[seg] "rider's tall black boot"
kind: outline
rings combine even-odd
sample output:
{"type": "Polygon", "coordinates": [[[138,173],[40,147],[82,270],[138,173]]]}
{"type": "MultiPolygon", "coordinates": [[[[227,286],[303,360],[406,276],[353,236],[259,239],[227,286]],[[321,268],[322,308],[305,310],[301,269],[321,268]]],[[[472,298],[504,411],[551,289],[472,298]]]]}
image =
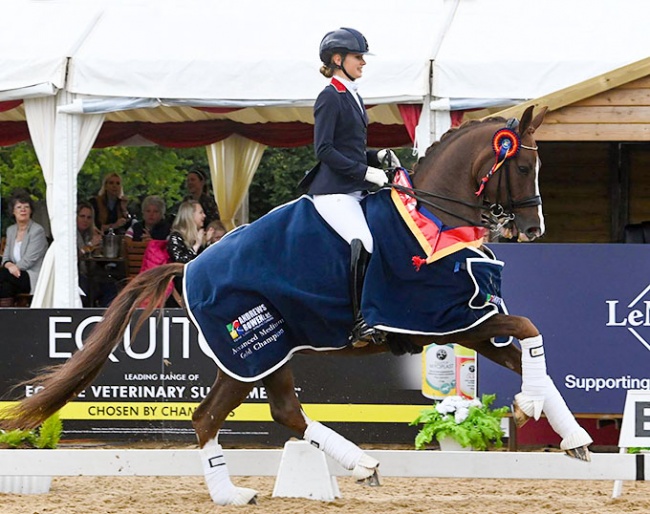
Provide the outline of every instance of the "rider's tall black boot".
{"type": "Polygon", "coordinates": [[[384,334],[367,324],[361,313],[361,302],[363,283],[366,269],[371,255],[365,249],[360,239],[353,239],[350,244],[351,251],[350,270],[350,295],[352,303],[354,319],[354,324],[349,338],[353,346],[364,346],[369,343],[380,344],[384,343],[384,334]]]}

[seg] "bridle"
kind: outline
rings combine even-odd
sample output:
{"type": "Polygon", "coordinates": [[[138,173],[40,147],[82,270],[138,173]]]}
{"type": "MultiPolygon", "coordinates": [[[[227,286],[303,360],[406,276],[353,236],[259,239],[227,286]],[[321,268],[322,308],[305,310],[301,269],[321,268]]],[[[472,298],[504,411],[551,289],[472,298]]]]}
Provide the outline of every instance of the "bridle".
{"type": "Polygon", "coordinates": [[[496,198],[501,198],[502,182],[504,183],[506,201],[505,206],[497,201],[493,203],[484,198],[482,205],[423,190],[395,184],[390,184],[391,188],[415,198],[421,204],[438,210],[456,218],[472,226],[488,226],[492,231],[497,232],[515,219],[514,210],[539,206],[542,204],[540,195],[534,195],[519,201],[513,200],[510,181],[510,161],[522,149],[532,151],[538,151],[538,146],[529,146],[522,144],[515,130],[519,122],[515,118],[508,120],[505,128],[498,131],[493,138],[493,146],[496,156],[496,162],[486,177],[482,178],[476,196],[481,196],[484,191],[484,187],[489,180],[500,168],[504,171],[498,175],[496,198]],[[482,211],[481,216],[483,223],[477,223],[448,209],[442,207],[430,199],[444,200],[444,201],[482,211]]]}

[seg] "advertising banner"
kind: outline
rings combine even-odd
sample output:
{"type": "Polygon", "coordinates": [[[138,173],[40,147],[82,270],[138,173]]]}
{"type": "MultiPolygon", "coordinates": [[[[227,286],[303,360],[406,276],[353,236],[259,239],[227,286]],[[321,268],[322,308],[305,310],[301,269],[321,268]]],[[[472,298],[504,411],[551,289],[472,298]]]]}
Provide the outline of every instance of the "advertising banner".
{"type": "MultiPolygon", "coordinates": [[[[622,415],[627,389],[650,390],[650,281],[649,264],[650,246],[629,244],[541,244],[490,244],[499,259],[505,261],[502,292],[510,313],[528,317],[543,335],[548,371],[573,413],[622,415]]],[[[497,392],[497,404],[509,404],[519,389],[521,380],[512,373],[482,358],[479,364],[479,392],[497,392]]]]}
{"type": "MultiPolygon", "coordinates": [[[[148,319],[132,343],[130,329],[112,354],[98,379],[62,410],[66,439],[149,440],[195,440],[190,420],[193,411],[208,392],[216,376],[216,365],[211,358],[206,344],[182,309],[165,309],[161,317],[158,312],[148,319]]],[[[369,443],[376,442],[412,444],[417,428],[407,426],[424,406],[432,405],[421,393],[421,359],[419,355],[396,358],[390,354],[359,359],[348,357],[296,356],[291,362],[296,379],[296,392],[309,416],[334,427],[347,437],[369,443]]],[[[0,408],[21,395],[30,395],[36,392],[33,386],[23,385],[8,393],[13,386],[32,377],[43,367],[61,364],[83,345],[83,339],[101,318],[103,310],[0,309],[3,357],[0,361],[0,387],[3,394],[0,408]]],[[[225,442],[240,441],[244,444],[281,445],[293,434],[272,421],[264,386],[258,382],[246,402],[232,413],[219,438],[225,442]]]]}

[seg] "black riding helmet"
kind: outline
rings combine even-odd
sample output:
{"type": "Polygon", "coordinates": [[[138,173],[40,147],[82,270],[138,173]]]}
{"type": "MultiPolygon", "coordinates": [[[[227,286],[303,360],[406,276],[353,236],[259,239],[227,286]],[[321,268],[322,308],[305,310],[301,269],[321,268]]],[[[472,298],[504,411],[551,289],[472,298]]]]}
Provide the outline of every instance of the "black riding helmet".
{"type": "Polygon", "coordinates": [[[344,60],[348,53],[368,54],[369,48],[366,38],[357,30],[351,28],[341,27],[343,28],[328,32],[323,38],[320,44],[319,53],[320,59],[325,65],[340,68],[348,75],[344,69],[331,63],[332,54],[338,53],[342,54],[344,60]]]}

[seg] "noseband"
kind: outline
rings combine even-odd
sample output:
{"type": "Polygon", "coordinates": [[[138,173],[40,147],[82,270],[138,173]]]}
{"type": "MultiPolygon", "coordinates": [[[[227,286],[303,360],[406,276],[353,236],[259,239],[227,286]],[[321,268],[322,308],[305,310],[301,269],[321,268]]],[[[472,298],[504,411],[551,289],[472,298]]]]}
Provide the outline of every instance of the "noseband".
{"type": "Polygon", "coordinates": [[[505,177],[506,206],[498,202],[493,203],[485,201],[480,205],[426,191],[394,184],[390,184],[393,188],[415,198],[419,202],[459,219],[472,226],[484,226],[486,223],[477,223],[442,207],[429,200],[429,198],[439,199],[483,211],[482,216],[489,226],[496,230],[500,229],[516,218],[513,210],[538,206],[542,204],[540,195],[534,195],[519,201],[513,201],[510,182],[510,161],[522,149],[533,151],[538,151],[538,146],[527,146],[522,144],[518,135],[514,130],[518,124],[518,120],[512,118],[506,123],[506,127],[497,131],[493,137],[492,145],[496,156],[495,162],[488,174],[481,179],[476,195],[481,196],[488,181],[498,170],[503,169],[499,176],[496,195],[497,199],[501,197],[502,177],[505,177]]]}

